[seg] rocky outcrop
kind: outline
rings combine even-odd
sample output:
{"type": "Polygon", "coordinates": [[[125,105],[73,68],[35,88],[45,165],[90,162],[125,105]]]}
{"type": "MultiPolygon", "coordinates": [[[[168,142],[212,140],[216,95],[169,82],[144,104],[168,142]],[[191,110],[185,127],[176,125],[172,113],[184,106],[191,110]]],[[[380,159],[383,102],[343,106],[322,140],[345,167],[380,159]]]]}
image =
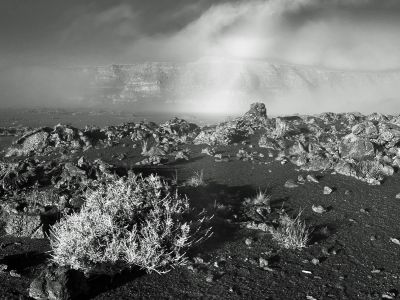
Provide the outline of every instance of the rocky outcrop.
{"type": "Polygon", "coordinates": [[[241,117],[227,122],[221,123],[216,126],[203,128],[198,136],[194,140],[194,144],[205,144],[213,146],[218,145],[227,145],[241,142],[245,140],[257,130],[264,128],[270,123],[267,117],[267,111],[264,103],[255,103],[251,105],[250,110],[241,117]]]}
{"type": "Polygon", "coordinates": [[[54,128],[44,127],[29,131],[16,141],[8,150],[5,157],[18,156],[22,156],[29,155],[33,153],[47,153],[53,151],[55,148],[68,150],[87,149],[93,146],[98,140],[100,138],[97,130],[92,128],[82,131],[69,125],[58,124],[54,128]]]}

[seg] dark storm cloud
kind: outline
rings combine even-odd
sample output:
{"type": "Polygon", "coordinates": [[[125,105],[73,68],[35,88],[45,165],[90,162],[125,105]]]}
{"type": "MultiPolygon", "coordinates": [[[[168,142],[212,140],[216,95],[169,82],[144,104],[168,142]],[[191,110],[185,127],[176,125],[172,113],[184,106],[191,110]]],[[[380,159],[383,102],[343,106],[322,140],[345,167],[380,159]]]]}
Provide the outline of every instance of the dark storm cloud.
{"type": "Polygon", "coordinates": [[[53,0],[3,0],[0,4],[0,31],[1,53],[0,65],[11,64],[101,64],[147,60],[191,60],[206,55],[232,55],[285,60],[296,63],[317,64],[341,68],[388,68],[400,66],[399,52],[400,44],[398,33],[400,26],[400,1],[390,0],[271,0],[267,1],[191,0],[148,0],[144,1],[104,0],[69,1],[53,0]],[[247,47],[239,43],[248,43],[247,47]],[[230,51],[225,48],[237,48],[230,51]]]}
{"type": "MultiPolygon", "coordinates": [[[[7,57],[9,62],[15,63],[19,61],[37,63],[49,62],[68,63],[104,63],[119,55],[125,46],[129,45],[142,36],[149,36],[178,31],[200,15],[211,6],[226,1],[201,0],[171,0],[166,1],[148,0],[144,1],[138,0],[129,1],[119,0],[87,0],[83,1],[69,0],[1,0],[0,5],[0,20],[1,54],[3,58],[7,57]]],[[[4,59],[0,62],[5,63],[4,59]]]]}

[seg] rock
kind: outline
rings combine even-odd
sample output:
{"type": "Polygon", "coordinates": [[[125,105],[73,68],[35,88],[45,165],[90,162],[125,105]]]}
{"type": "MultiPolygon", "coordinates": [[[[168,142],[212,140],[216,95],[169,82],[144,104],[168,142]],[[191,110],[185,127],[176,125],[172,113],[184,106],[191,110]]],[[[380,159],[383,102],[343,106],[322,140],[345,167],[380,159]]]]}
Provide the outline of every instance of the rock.
{"type": "Polygon", "coordinates": [[[215,127],[208,128],[204,128],[200,133],[194,140],[194,144],[198,145],[199,144],[207,144],[211,146],[218,145],[229,145],[235,143],[240,142],[246,139],[247,133],[241,129],[237,128],[237,124],[234,122],[229,122],[225,123],[221,123],[215,127]]]}
{"type": "Polygon", "coordinates": [[[211,274],[210,274],[206,276],[206,282],[211,283],[214,281],[214,276],[211,274]]]}
{"type": "Polygon", "coordinates": [[[290,179],[286,181],[284,185],[285,188],[290,188],[288,189],[297,188],[299,185],[294,182],[294,180],[290,179]]]}
{"type": "Polygon", "coordinates": [[[6,156],[7,157],[15,155],[19,156],[23,155],[27,155],[34,151],[37,152],[42,152],[49,144],[49,139],[51,128],[43,127],[29,132],[24,135],[15,142],[15,146],[10,147],[6,156]]]}
{"type": "MultiPolygon", "coordinates": [[[[275,140],[275,139],[265,136],[267,135],[262,135],[260,138],[258,143],[259,147],[264,148],[276,150],[280,150],[280,146],[279,145],[275,140]]],[[[270,157],[274,156],[272,154],[273,153],[268,153],[272,155],[273,156],[268,156],[270,157]]]]}
{"type": "Polygon", "coordinates": [[[400,246],[400,240],[396,238],[392,238],[391,236],[390,241],[395,244],[400,246]]]}
{"type": "Polygon", "coordinates": [[[268,260],[262,257],[260,257],[259,260],[259,267],[263,269],[268,268],[269,270],[269,264],[268,260]]]}
{"type": "Polygon", "coordinates": [[[245,243],[247,246],[250,246],[252,243],[253,242],[251,238],[246,238],[245,243]]]}
{"type": "Polygon", "coordinates": [[[240,160],[246,161],[251,160],[253,160],[253,154],[251,152],[247,152],[247,151],[243,149],[239,149],[237,155],[236,153],[236,157],[240,160]]]}
{"type": "Polygon", "coordinates": [[[313,205],[312,204],[312,209],[315,213],[322,214],[326,212],[326,209],[320,205],[317,206],[313,205]]]}
{"type": "Polygon", "coordinates": [[[400,193],[398,193],[395,197],[396,199],[400,199],[400,193]]]}
{"type": "Polygon", "coordinates": [[[312,264],[317,265],[320,263],[320,260],[316,258],[313,258],[311,261],[312,264]]]}
{"type": "Polygon", "coordinates": [[[202,149],[201,153],[204,154],[211,156],[214,156],[215,154],[215,152],[212,148],[208,147],[203,149],[202,149]]]}
{"type": "Polygon", "coordinates": [[[342,158],[353,159],[360,161],[366,158],[373,158],[375,155],[374,145],[366,138],[361,138],[353,134],[349,134],[342,139],[340,146],[340,153],[342,158]]]}
{"type": "Polygon", "coordinates": [[[282,138],[290,129],[290,127],[288,123],[282,118],[276,118],[275,121],[276,122],[275,129],[273,135],[277,138],[282,138]]]}
{"type": "Polygon", "coordinates": [[[267,118],[267,111],[264,103],[252,103],[250,107],[250,110],[243,116],[246,118],[252,118],[250,119],[257,118],[267,118]]]}
{"type": "Polygon", "coordinates": [[[366,121],[364,122],[363,122],[353,126],[352,129],[351,128],[353,134],[357,136],[371,138],[376,138],[378,135],[378,130],[374,123],[370,121],[366,121]]]}
{"type": "Polygon", "coordinates": [[[17,271],[13,270],[12,269],[9,273],[11,277],[18,278],[22,277],[21,276],[18,272],[17,274],[17,271]]]}
{"type": "Polygon", "coordinates": [[[332,193],[333,191],[333,189],[327,186],[325,186],[323,192],[324,195],[328,195],[332,193]]]}
{"type": "Polygon", "coordinates": [[[315,183],[319,183],[319,180],[314,176],[309,174],[308,176],[307,174],[307,178],[306,176],[307,181],[315,183]]]}
{"type": "Polygon", "coordinates": [[[297,179],[297,182],[301,184],[304,184],[305,183],[305,179],[304,176],[300,175],[299,175],[297,179]]]}
{"type": "Polygon", "coordinates": [[[46,267],[33,281],[30,285],[29,290],[29,296],[35,299],[69,300],[72,299],[82,299],[82,297],[88,293],[89,289],[87,281],[83,273],[63,267],[57,267],[53,265],[46,267]]]}

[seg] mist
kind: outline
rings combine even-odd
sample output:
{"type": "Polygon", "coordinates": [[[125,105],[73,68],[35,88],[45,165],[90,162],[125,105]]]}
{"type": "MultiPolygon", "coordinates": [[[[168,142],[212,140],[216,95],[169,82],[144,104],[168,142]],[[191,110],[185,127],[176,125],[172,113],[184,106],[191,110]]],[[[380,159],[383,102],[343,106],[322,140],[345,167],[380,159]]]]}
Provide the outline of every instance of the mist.
{"type": "MultiPolygon", "coordinates": [[[[263,61],[336,70],[351,71],[385,72],[400,69],[400,37],[398,33],[400,26],[400,2],[390,0],[334,0],[206,1],[171,1],[161,4],[157,1],[112,1],[97,1],[63,3],[41,0],[36,3],[25,6],[8,1],[2,4],[4,9],[14,6],[9,14],[0,13],[2,27],[0,31],[5,46],[0,49],[0,107],[48,106],[55,107],[80,107],[94,105],[85,101],[86,88],[94,79],[66,71],[68,67],[136,63],[160,61],[187,63],[201,61],[205,59],[228,59],[244,61],[263,61]],[[45,21],[51,21],[53,25],[48,27],[45,21]]],[[[400,110],[400,103],[397,90],[398,81],[392,81],[381,86],[371,85],[348,87],[339,91],[325,87],[305,91],[291,90],[273,96],[261,93],[235,94],[228,91],[238,88],[231,84],[220,89],[211,88],[200,95],[193,95],[184,102],[178,101],[182,107],[189,111],[195,111],[209,107],[206,111],[242,110],[249,100],[264,101],[271,110],[278,114],[293,113],[313,113],[327,111],[365,111],[391,112],[400,110]]]]}

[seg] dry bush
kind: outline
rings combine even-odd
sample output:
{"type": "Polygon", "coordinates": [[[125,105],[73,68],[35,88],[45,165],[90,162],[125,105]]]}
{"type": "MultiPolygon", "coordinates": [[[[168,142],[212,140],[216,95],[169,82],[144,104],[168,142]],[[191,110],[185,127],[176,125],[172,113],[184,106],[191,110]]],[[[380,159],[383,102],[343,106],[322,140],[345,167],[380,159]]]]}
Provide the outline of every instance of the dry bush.
{"type": "Polygon", "coordinates": [[[295,249],[299,250],[307,246],[310,238],[310,233],[308,228],[304,222],[300,220],[301,212],[293,219],[285,213],[281,214],[279,220],[279,226],[276,228],[271,227],[270,230],[273,239],[278,242],[278,244],[287,249],[295,249]]]}
{"type": "Polygon", "coordinates": [[[135,267],[160,273],[166,272],[177,266],[185,264],[186,260],[185,251],[195,243],[207,236],[209,231],[200,232],[199,228],[204,222],[206,218],[198,218],[194,221],[187,221],[190,211],[187,197],[180,197],[177,193],[171,194],[168,186],[159,177],[154,175],[144,178],[140,176],[130,174],[127,178],[108,183],[97,190],[88,192],[85,204],[80,212],[67,216],[54,226],[51,242],[52,250],[52,261],[61,266],[66,266],[89,273],[118,272],[128,268],[135,267]]]}

